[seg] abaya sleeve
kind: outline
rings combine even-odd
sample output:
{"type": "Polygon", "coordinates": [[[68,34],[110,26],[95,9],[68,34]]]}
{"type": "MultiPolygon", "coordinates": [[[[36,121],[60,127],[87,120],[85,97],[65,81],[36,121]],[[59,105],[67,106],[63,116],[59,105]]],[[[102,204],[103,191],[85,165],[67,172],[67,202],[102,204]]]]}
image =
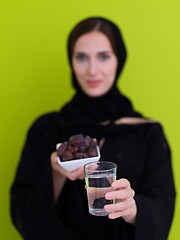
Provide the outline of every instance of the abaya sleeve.
{"type": "Polygon", "coordinates": [[[137,215],[136,230],[136,240],[167,240],[173,216],[174,208],[175,191],[174,186],[172,172],[170,152],[168,145],[161,127],[158,123],[154,129],[151,134],[149,138],[149,143],[148,152],[146,158],[146,166],[142,183],[139,190],[136,194],[135,199],[137,206],[138,211],[137,215]]]}
{"type": "Polygon", "coordinates": [[[53,198],[53,189],[52,176],[50,162],[50,152],[48,155],[45,143],[48,139],[48,132],[43,130],[44,126],[43,125],[44,121],[37,121],[29,131],[20,162],[17,171],[15,179],[11,189],[11,213],[13,222],[16,227],[24,239],[31,240],[44,240],[49,239],[53,240],[76,239],[77,234],[69,229],[67,229],[59,219],[56,212],[56,207],[53,198]]]}

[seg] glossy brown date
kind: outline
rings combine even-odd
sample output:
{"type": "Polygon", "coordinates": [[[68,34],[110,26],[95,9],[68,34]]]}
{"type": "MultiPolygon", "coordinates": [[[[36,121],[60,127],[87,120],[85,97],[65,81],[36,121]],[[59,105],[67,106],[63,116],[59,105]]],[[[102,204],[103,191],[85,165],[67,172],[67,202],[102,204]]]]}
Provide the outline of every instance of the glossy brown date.
{"type": "Polygon", "coordinates": [[[83,134],[78,134],[70,137],[67,141],[67,142],[61,144],[59,148],[57,149],[57,153],[61,160],[62,161],[66,161],[76,159],[86,158],[90,157],[94,157],[98,155],[97,148],[97,140],[88,136],[88,135],[84,137],[83,134]]]}

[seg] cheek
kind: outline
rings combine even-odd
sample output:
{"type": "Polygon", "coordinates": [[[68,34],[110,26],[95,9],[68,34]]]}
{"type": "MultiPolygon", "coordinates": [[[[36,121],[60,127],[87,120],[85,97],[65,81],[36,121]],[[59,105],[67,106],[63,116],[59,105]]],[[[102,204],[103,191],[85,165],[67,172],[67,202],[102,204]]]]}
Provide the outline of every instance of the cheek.
{"type": "Polygon", "coordinates": [[[73,67],[74,72],[76,75],[76,77],[82,77],[86,72],[85,66],[80,65],[76,64],[74,64],[73,67]]]}
{"type": "Polygon", "coordinates": [[[112,64],[111,64],[105,67],[104,70],[104,74],[108,77],[110,77],[108,78],[113,80],[116,74],[117,65],[118,64],[114,63],[112,64]]]}

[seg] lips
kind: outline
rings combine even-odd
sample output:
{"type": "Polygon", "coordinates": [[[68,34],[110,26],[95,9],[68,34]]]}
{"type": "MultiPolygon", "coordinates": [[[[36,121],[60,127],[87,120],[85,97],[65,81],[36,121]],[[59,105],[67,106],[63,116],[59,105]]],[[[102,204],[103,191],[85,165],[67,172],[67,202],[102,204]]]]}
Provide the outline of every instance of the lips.
{"type": "Polygon", "coordinates": [[[88,86],[94,88],[99,86],[101,82],[101,80],[87,80],[86,82],[88,86]]]}

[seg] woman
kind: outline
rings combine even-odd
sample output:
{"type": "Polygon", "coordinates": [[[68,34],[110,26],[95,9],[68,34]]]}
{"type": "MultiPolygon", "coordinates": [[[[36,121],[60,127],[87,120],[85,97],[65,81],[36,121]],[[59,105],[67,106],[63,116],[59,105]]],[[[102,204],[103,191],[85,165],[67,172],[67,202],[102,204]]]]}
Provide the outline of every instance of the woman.
{"type": "Polygon", "coordinates": [[[120,31],[111,21],[101,18],[89,18],[79,23],[72,31],[68,40],[68,53],[72,74],[72,79],[76,92],[71,101],[64,106],[60,112],[52,112],[38,118],[29,130],[27,138],[14,182],[11,191],[11,206],[12,220],[24,239],[80,239],[117,239],[128,240],[132,239],[141,240],[154,240],[167,239],[173,216],[175,195],[170,156],[170,150],[161,126],[158,122],[146,119],[140,114],[134,111],[131,102],[116,88],[117,80],[123,68],[126,57],[126,51],[120,31]],[[84,187],[84,175],[83,166],[72,172],[64,170],[57,162],[57,154],[55,150],[56,143],[65,141],[71,136],[80,133],[97,138],[101,149],[101,160],[111,160],[118,165],[117,179],[113,184],[114,191],[106,193],[106,199],[115,199],[115,205],[108,204],[104,206],[106,211],[113,211],[106,217],[97,217],[89,214],[88,209],[86,191],[84,187]]]}

